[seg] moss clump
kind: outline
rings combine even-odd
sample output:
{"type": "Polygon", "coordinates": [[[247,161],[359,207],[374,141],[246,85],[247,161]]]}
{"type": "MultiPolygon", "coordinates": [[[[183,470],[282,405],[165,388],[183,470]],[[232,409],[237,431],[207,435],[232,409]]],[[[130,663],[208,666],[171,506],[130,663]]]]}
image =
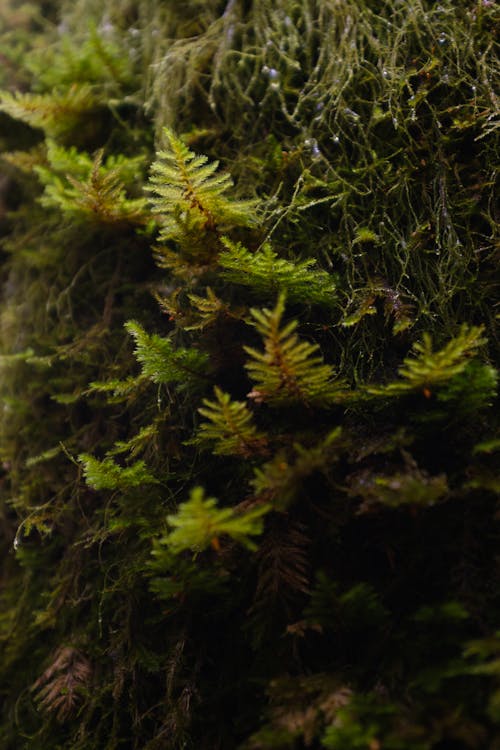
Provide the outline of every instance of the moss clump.
{"type": "Polygon", "coordinates": [[[299,748],[432,750],[499,745],[497,517],[495,458],[498,447],[495,292],[496,244],[493,193],[496,154],[495,33],[498,12],[493,3],[333,1],[186,2],[62,0],[20,10],[7,3],[0,30],[6,51],[0,92],[0,234],[2,243],[0,323],[0,458],[0,741],[4,750],[181,750],[295,750],[299,748]]]}

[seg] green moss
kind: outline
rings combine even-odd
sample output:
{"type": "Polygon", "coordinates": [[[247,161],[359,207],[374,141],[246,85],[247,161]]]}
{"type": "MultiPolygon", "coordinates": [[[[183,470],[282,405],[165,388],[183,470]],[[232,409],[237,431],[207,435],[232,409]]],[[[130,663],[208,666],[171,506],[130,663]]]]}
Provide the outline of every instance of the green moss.
{"type": "Polygon", "coordinates": [[[497,447],[495,286],[498,257],[493,195],[497,154],[495,32],[499,13],[494,3],[363,0],[203,1],[60,0],[36,5],[6,3],[2,19],[0,249],[0,743],[5,750],[171,750],[341,748],[479,749],[498,745],[497,447]]]}

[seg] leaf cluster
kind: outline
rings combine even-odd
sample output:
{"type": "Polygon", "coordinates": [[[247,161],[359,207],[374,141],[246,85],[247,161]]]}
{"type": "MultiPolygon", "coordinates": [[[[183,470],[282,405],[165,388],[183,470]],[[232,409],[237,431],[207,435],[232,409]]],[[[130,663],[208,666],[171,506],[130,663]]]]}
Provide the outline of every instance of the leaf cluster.
{"type": "Polygon", "coordinates": [[[202,487],[194,487],[188,500],[180,504],[177,513],[167,517],[167,522],[173,529],[162,541],[175,555],[187,550],[199,552],[211,546],[218,550],[220,537],[227,536],[251,550],[255,550],[257,546],[252,537],[262,534],[263,527],[263,517],[269,510],[268,506],[262,505],[240,513],[231,508],[218,508],[216,499],[212,497],[205,497],[202,487]]]}
{"type": "Polygon", "coordinates": [[[280,295],[274,309],[252,309],[253,324],[264,340],[264,352],[246,345],[245,350],[251,359],[245,367],[254,383],[251,397],[258,402],[267,402],[271,405],[277,405],[300,403],[306,406],[324,406],[343,399],[345,384],[337,378],[334,370],[330,365],[324,364],[321,356],[317,354],[319,346],[299,339],[296,333],[297,322],[293,320],[282,326],[282,321],[285,305],[285,295],[280,295]]]}

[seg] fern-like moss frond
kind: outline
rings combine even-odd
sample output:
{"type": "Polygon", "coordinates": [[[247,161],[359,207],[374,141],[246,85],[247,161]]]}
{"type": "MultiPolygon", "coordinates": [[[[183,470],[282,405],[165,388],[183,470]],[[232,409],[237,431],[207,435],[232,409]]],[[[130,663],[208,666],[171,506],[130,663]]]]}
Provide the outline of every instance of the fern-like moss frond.
{"type": "Polygon", "coordinates": [[[218,508],[216,499],[212,497],[206,497],[203,488],[195,487],[191,492],[190,499],[180,505],[176,514],[167,517],[167,521],[173,529],[166,538],[165,542],[172,552],[177,554],[187,550],[201,551],[211,546],[217,549],[219,537],[224,535],[228,536],[249,549],[255,549],[256,545],[252,538],[261,534],[263,530],[263,517],[269,510],[269,506],[261,505],[238,515],[232,508],[218,508]]]}
{"type": "Polygon", "coordinates": [[[316,260],[309,259],[297,263],[280,258],[268,242],[261,249],[253,253],[239,243],[234,243],[226,238],[222,239],[225,249],[220,255],[218,261],[223,270],[223,277],[233,283],[249,287],[257,292],[266,294],[280,292],[285,292],[289,301],[307,304],[317,304],[331,307],[336,304],[336,285],[332,276],[326,272],[315,268],[316,260]]]}
{"type": "Polygon", "coordinates": [[[186,385],[205,376],[208,363],[208,355],[197,350],[180,347],[176,348],[170,339],[161,337],[155,334],[149,335],[138,322],[130,321],[124,325],[135,341],[135,355],[142,368],[142,374],[155,383],[160,384],[176,383],[180,385],[186,385]]]}
{"type": "Polygon", "coordinates": [[[264,452],[267,442],[265,434],[259,431],[253,421],[253,416],[244,402],[232,401],[231,396],[215,386],[215,402],[205,398],[203,407],[198,409],[199,413],[208,420],[201,424],[196,438],[197,442],[213,444],[213,452],[218,455],[238,455],[247,457],[264,452]]]}
{"type": "Polygon", "coordinates": [[[246,368],[255,385],[250,396],[257,401],[265,401],[273,405],[300,403],[317,406],[325,406],[343,398],[344,384],[335,379],[335,372],[331,366],[323,362],[323,358],[317,354],[319,346],[299,339],[296,333],[297,321],[292,321],[282,326],[282,319],[285,307],[285,295],[280,295],[274,309],[252,309],[254,325],[264,339],[264,351],[259,351],[252,347],[243,347],[252,360],[246,364],[246,368]]]}
{"type": "Polygon", "coordinates": [[[229,306],[219,298],[211,288],[207,286],[206,291],[206,296],[202,296],[194,294],[189,294],[188,297],[193,309],[196,313],[197,321],[192,324],[184,326],[187,330],[200,330],[215,323],[219,317],[230,314],[229,306]]]}
{"type": "Polygon", "coordinates": [[[103,151],[98,151],[93,162],[87,154],[80,153],[74,148],[68,150],[49,142],[47,156],[51,167],[37,166],[35,170],[46,189],[40,200],[43,206],[57,209],[68,215],[90,222],[112,225],[129,224],[145,224],[148,219],[145,198],[129,198],[126,192],[124,178],[130,181],[130,171],[140,169],[142,159],[107,159],[103,164],[103,151]]]}
{"type": "Polygon", "coordinates": [[[398,371],[403,379],[380,387],[371,387],[367,388],[368,393],[379,396],[396,396],[420,390],[429,395],[432,388],[441,386],[463,372],[469,363],[471,354],[483,344],[485,340],[482,335],[484,329],[480,327],[470,326],[463,324],[457,336],[453,338],[441,349],[434,352],[432,338],[428,333],[424,333],[422,341],[414,344],[413,349],[414,356],[405,359],[403,365],[398,371]]]}
{"type": "Polygon", "coordinates": [[[33,127],[42,129],[47,136],[55,138],[65,136],[76,129],[83,120],[102,106],[102,101],[96,97],[90,85],[85,84],[81,85],[73,85],[66,90],[53,92],[49,94],[41,94],[14,92],[0,92],[0,110],[6,113],[13,118],[24,122],[33,127]]]}
{"type": "Polygon", "coordinates": [[[58,721],[62,723],[79,707],[88,691],[93,671],[89,660],[78,650],[70,646],[62,646],[52,655],[52,661],[49,666],[31,687],[38,705],[42,710],[55,716],[58,721]]]}
{"type": "MultiPolygon", "coordinates": [[[[221,232],[226,229],[237,226],[253,226],[256,222],[255,212],[256,206],[255,201],[240,201],[228,198],[225,194],[234,185],[230,174],[218,171],[219,162],[209,162],[207,156],[194,154],[170,129],[164,128],[166,148],[158,152],[157,159],[152,165],[149,185],[145,188],[150,195],[151,205],[160,225],[160,237],[162,241],[174,240],[182,246],[189,244],[188,240],[198,235],[205,236],[210,232],[221,232]]],[[[200,244],[199,236],[196,243],[200,244]]]]}
{"type": "Polygon", "coordinates": [[[268,462],[256,469],[252,483],[256,496],[270,501],[275,509],[282,511],[287,509],[294,501],[301,491],[304,481],[315,472],[325,473],[339,458],[341,445],[340,444],[341,428],[335,428],[314,446],[308,447],[297,444],[293,445],[295,455],[291,459],[285,451],[280,451],[268,462]]]}
{"type": "Polygon", "coordinates": [[[145,464],[142,460],[136,462],[126,467],[121,467],[109,457],[101,461],[88,454],[83,454],[78,457],[83,466],[83,470],[86,482],[91,487],[96,490],[107,490],[122,489],[139,486],[146,484],[156,484],[158,480],[149,472],[145,464]]]}
{"type": "Polygon", "coordinates": [[[61,36],[53,46],[39,50],[35,50],[30,59],[26,61],[28,69],[36,76],[37,88],[49,91],[59,86],[71,85],[75,83],[91,83],[95,86],[100,86],[108,93],[119,93],[122,88],[130,88],[134,81],[134,63],[130,51],[130,38],[126,46],[125,40],[115,35],[106,34],[93,25],[82,43],[76,44],[74,39],[68,34],[61,36]]]}

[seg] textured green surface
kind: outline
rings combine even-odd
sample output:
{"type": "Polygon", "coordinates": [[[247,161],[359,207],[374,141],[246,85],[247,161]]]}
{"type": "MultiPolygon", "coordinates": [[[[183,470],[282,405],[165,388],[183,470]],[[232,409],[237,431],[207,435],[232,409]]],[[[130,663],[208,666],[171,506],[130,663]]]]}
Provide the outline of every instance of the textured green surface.
{"type": "Polygon", "coordinates": [[[0,744],[3,750],[458,750],[500,748],[500,614],[498,560],[497,257],[494,190],[498,156],[498,9],[492,1],[357,0],[195,1],[128,0],[25,3],[4,0],[0,7],[0,410],[0,744]]]}

